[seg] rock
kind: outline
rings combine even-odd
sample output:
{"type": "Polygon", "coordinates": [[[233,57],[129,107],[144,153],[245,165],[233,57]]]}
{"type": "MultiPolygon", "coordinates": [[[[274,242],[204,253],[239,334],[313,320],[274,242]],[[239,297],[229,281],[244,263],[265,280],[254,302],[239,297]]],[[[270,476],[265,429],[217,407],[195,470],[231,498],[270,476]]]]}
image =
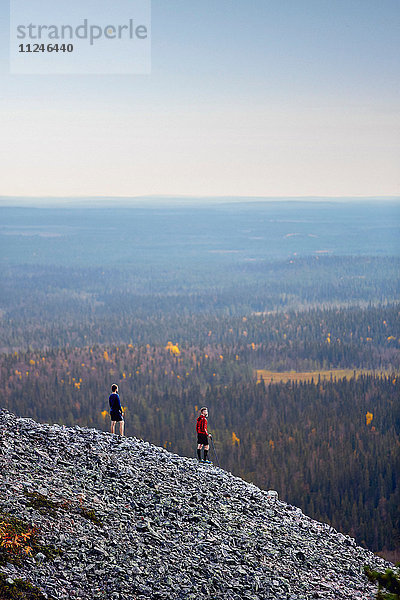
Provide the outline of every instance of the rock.
{"type": "Polygon", "coordinates": [[[71,428],[36,423],[32,420],[18,418],[5,410],[0,410],[0,429],[3,433],[0,459],[0,510],[31,522],[40,530],[40,540],[44,546],[57,548],[61,553],[51,558],[40,552],[17,565],[9,563],[1,568],[8,578],[29,580],[51,598],[59,600],[190,600],[201,600],[206,597],[216,600],[310,600],[317,597],[326,600],[374,600],[375,590],[362,574],[363,564],[382,570],[391,565],[357,545],[353,539],[336,531],[328,525],[312,520],[297,508],[279,500],[276,490],[263,491],[212,465],[200,470],[196,460],[180,457],[135,438],[127,438],[117,444],[111,434],[79,427],[71,428]],[[58,508],[41,512],[28,506],[27,492],[39,491],[58,508]]]}
{"type": "Polygon", "coordinates": [[[35,560],[40,563],[46,560],[46,556],[43,553],[39,552],[35,555],[35,560]]]}
{"type": "Polygon", "coordinates": [[[278,501],[278,492],[274,490],[268,490],[267,494],[267,498],[269,501],[274,503],[274,502],[278,501]]]}

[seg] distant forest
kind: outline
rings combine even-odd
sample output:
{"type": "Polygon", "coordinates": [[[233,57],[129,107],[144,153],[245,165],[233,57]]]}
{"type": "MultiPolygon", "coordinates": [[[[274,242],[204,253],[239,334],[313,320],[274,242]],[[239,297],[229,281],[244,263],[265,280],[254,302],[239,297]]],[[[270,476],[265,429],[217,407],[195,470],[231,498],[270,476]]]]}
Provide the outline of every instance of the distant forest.
{"type": "Polygon", "coordinates": [[[111,383],[118,382],[125,411],[127,432],[187,456],[195,456],[195,420],[199,406],[209,406],[209,423],[222,467],[264,488],[276,489],[282,499],[314,517],[356,537],[357,541],[393,560],[400,560],[400,269],[397,203],[267,203],[194,207],[117,209],[0,209],[3,223],[0,227],[0,369],[1,405],[18,414],[42,421],[109,429],[108,398],[111,383]],[[278,372],[314,372],[313,382],[272,383],[257,380],[256,369],[278,372]],[[323,372],[341,368],[350,374],[345,378],[324,378],[323,372]]]}
{"type": "MultiPolygon", "coordinates": [[[[310,358],[308,344],[322,342],[322,336],[331,333],[332,348],[339,348],[335,341],[351,346],[351,361],[357,346],[361,362],[367,357],[372,328],[389,354],[393,344],[386,344],[385,339],[391,335],[396,338],[396,309],[391,309],[400,296],[400,259],[383,257],[322,257],[314,256],[275,262],[265,261],[223,267],[219,262],[214,271],[206,271],[203,262],[194,271],[188,264],[180,270],[175,266],[158,268],[132,267],[108,269],[39,265],[3,265],[0,270],[2,285],[0,289],[1,322],[0,351],[7,352],[20,349],[119,343],[163,343],[171,337],[186,343],[205,343],[210,329],[213,343],[245,342],[246,331],[255,343],[270,342],[278,330],[295,344],[290,353],[293,361],[310,358]],[[355,307],[338,318],[336,311],[342,307],[355,307]],[[387,323],[379,318],[381,308],[388,313],[387,323]],[[360,338],[367,344],[365,350],[358,349],[360,338]],[[369,314],[358,311],[359,307],[370,308],[369,314]],[[249,318],[245,328],[241,323],[241,317],[249,318]],[[322,307],[324,311],[322,322],[317,313],[322,307]],[[297,356],[298,345],[306,347],[297,356]],[[350,330],[357,340],[349,339],[350,330]]],[[[288,350],[290,344],[281,337],[279,341],[288,350]]],[[[347,366],[348,357],[343,357],[343,366],[347,366]]]]}

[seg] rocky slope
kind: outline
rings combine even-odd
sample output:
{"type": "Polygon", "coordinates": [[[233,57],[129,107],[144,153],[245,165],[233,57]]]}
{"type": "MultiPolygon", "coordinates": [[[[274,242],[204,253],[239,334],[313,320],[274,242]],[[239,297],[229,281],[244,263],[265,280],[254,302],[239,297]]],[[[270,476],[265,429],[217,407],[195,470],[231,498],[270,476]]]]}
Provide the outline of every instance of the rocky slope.
{"type": "Polygon", "coordinates": [[[273,502],[265,492],[213,466],[199,466],[194,459],[183,458],[135,438],[128,438],[118,443],[115,436],[97,430],[44,425],[28,419],[18,418],[5,410],[0,410],[0,513],[13,515],[39,526],[42,543],[53,545],[63,553],[51,558],[40,552],[33,553],[19,565],[8,563],[0,568],[10,583],[18,578],[28,580],[53,599],[95,600],[203,599],[248,600],[371,599],[375,592],[361,572],[365,563],[380,569],[388,564],[355,544],[354,540],[306,516],[298,509],[280,501],[273,502]]]}

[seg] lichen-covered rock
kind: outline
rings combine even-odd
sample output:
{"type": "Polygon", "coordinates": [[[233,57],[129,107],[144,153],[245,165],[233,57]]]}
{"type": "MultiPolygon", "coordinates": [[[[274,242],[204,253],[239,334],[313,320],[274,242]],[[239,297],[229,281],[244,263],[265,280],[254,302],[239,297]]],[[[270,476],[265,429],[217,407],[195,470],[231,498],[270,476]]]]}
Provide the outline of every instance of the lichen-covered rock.
{"type": "Polygon", "coordinates": [[[49,558],[44,555],[29,556],[20,564],[6,563],[0,570],[5,577],[25,579],[39,588],[44,594],[60,600],[155,600],[160,599],[211,600],[308,600],[315,599],[368,600],[374,598],[374,590],[361,572],[364,563],[382,569],[388,566],[386,562],[355,544],[354,540],[306,516],[298,509],[216,467],[198,464],[197,460],[180,457],[136,438],[126,438],[119,444],[115,436],[92,429],[38,424],[29,419],[18,418],[5,410],[0,410],[0,512],[11,514],[40,528],[41,542],[62,552],[49,558]]]}

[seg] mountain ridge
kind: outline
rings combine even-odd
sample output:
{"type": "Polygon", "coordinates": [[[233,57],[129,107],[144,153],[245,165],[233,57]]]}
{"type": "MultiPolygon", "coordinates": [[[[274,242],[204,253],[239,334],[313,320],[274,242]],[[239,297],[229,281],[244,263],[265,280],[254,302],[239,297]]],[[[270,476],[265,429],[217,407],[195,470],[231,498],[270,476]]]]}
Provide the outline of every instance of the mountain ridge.
{"type": "Polygon", "coordinates": [[[37,526],[44,543],[62,551],[53,558],[48,558],[40,552],[26,558],[21,565],[8,563],[0,567],[0,572],[10,580],[27,579],[49,597],[59,600],[154,600],[163,598],[196,600],[201,598],[236,600],[309,600],[314,599],[373,600],[376,591],[361,573],[364,563],[380,570],[391,565],[364,548],[358,547],[353,539],[303,514],[299,509],[279,500],[274,502],[266,492],[214,466],[199,465],[196,460],[179,456],[137,438],[124,438],[119,444],[115,435],[92,429],[43,424],[16,416],[4,409],[0,409],[0,513],[22,519],[37,526]],[[47,508],[31,502],[34,496],[48,501],[47,508]]]}

